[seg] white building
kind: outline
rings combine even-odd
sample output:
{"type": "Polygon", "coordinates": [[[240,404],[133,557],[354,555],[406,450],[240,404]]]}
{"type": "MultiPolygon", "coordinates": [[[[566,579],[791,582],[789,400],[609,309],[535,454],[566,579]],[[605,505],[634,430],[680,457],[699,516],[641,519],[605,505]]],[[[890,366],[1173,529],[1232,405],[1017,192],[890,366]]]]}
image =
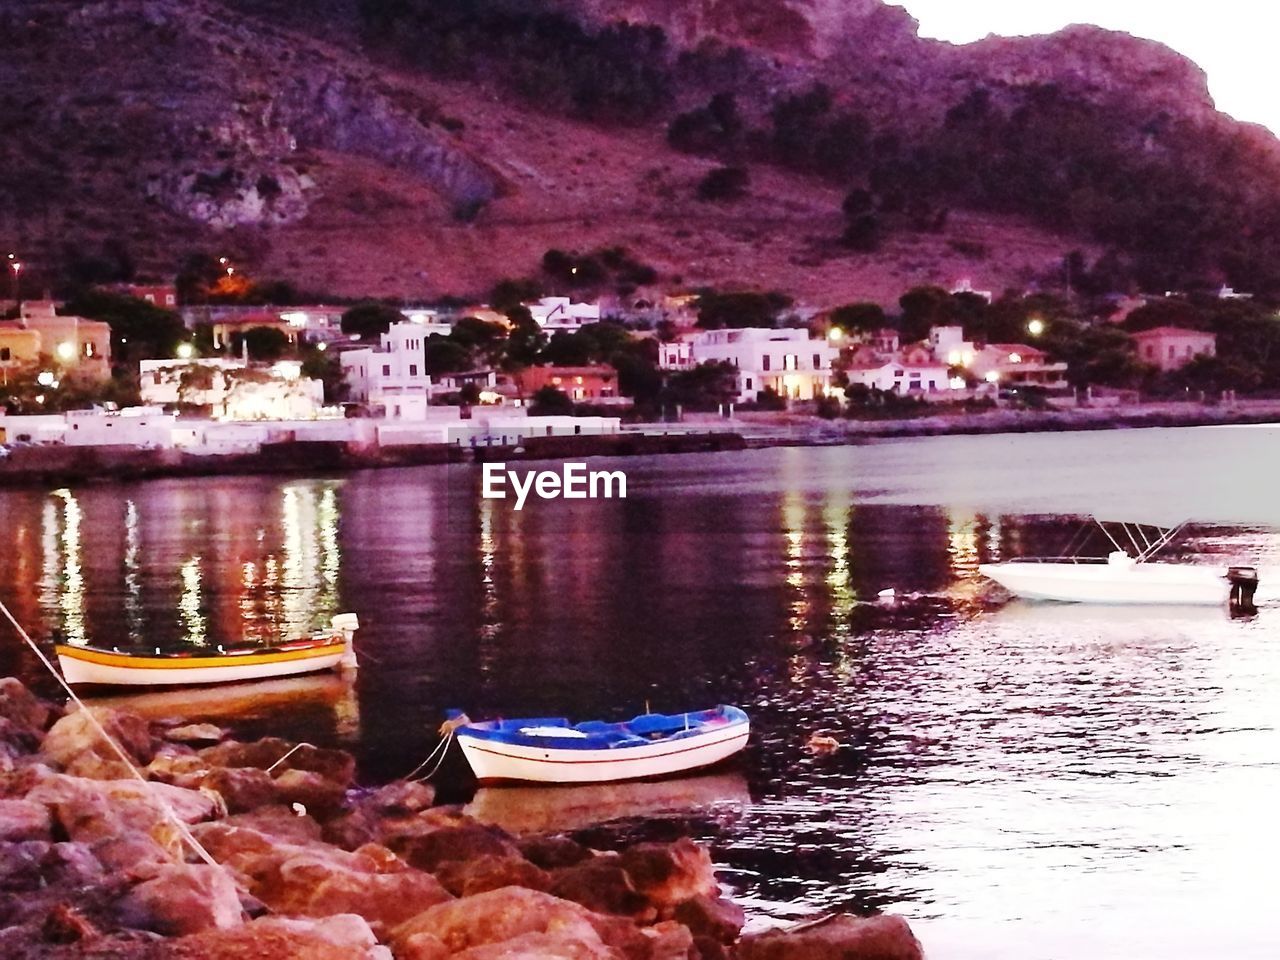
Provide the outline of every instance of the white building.
{"type": "Polygon", "coordinates": [[[144,404],[160,407],[176,406],[204,408],[212,418],[223,420],[267,420],[310,419],[324,415],[324,390],[322,381],[301,377],[300,364],[292,361],[282,361],[269,367],[252,367],[243,361],[224,358],[200,358],[189,360],[145,360],[140,362],[140,395],[144,404]]]}
{"type": "Polygon", "coordinates": [[[564,330],[569,331],[577,330],[583,326],[599,322],[601,317],[599,304],[574,303],[567,297],[545,297],[538,301],[526,305],[535,321],[544,329],[550,331],[564,330]]]}
{"type": "Polygon", "coordinates": [[[353,401],[383,408],[387,417],[394,419],[423,420],[426,416],[432,389],[432,381],[425,371],[425,343],[427,336],[423,325],[411,321],[393,324],[382,336],[379,349],[368,348],[348,351],[341,354],[340,363],[349,388],[349,397],[353,401]]]}
{"type": "Polygon", "coordinates": [[[974,343],[965,339],[962,326],[940,326],[931,328],[929,335],[929,343],[935,359],[939,362],[952,367],[967,367],[972,364],[979,351],[974,343]]]}
{"type": "Polygon", "coordinates": [[[830,393],[833,364],[840,351],[823,339],[811,339],[806,329],[737,328],[707,331],[692,336],[689,341],[693,363],[728,362],[737,369],[737,398],[739,402],[754,401],[767,387],[786,399],[811,400],[830,393]]]}
{"type": "Polygon", "coordinates": [[[904,396],[918,396],[925,399],[944,399],[942,395],[953,389],[947,365],[935,362],[911,363],[898,358],[851,364],[845,369],[850,385],[858,384],[882,391],[897,393],[904,396]]]}
{"type": "Polygon", "coordinates": [[[659,368],[669,370],[684,370],[692,368],[696,363],[693,358],[692,342],[685,339],[680,339],[670,342],[659,342],[659,368]]]}
{"type": "Polygon", "coordinates": [[[119,410],[96,409],[71,411],[61,414],[31,415],[0,415],[0,443],[26,442],[76,446],[110,446],[125,445],[143,448],[170,448],[174,446],[173,432],[176,418],[153,407],[136,407],[119,410]]]}

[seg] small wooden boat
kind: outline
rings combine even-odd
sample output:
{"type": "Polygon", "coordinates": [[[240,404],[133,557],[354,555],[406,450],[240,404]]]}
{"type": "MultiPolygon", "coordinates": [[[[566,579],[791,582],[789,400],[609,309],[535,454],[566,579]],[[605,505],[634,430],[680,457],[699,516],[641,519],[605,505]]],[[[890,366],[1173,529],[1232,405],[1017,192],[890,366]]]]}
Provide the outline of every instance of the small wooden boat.
{"type": "Polygon", "coordinates": [[[712,766],[743,750],[749,735],[748,715],[736,707],[723,705],[709,710],[671,715],[648,713],[622,723],[589,721],[573,725],[565,718],[527,718],[473,723],[468,721],[456,728],[456,738],[481,785],[524,782],[570,784],[599,783],[662,777],[712,766]]]}
{"type": "Polygon", "coordinates": [[[214,652],[160,652],[144,654],[86,646],[56,645],[56,653],[65,679],[69,684],[116,686],[167,686],[227,683],[292,676],[332,669],[349,669],[357,666],[352,639],[359,624],[356,613],[335,615],[330,630],[299,640],[277,645],[219,649],[214,652]]]}

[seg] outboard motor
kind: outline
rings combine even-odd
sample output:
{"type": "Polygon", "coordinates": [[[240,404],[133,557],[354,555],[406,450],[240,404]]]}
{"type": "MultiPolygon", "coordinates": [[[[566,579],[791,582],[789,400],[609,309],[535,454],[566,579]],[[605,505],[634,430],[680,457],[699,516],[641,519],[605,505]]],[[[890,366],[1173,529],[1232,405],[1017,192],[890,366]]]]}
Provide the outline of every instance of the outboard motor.
{"type": "Polygon", "coordinates": [[[1256,567],[1242,566],[1233,566],[1228,568],[1226,577],[1230,586],[1229,601],[1230,612],[1234,615],[1250,615],[1257,613],[1254,597],[1258,584],[1258,575],[1256,567]]]}

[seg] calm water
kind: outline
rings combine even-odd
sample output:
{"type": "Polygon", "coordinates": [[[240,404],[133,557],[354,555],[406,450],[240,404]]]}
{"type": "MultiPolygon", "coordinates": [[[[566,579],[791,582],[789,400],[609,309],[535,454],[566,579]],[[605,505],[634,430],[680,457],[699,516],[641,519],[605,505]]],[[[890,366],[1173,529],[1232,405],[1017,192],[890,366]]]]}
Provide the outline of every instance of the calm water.
{"type": "MultiPolygon", "coordinates": [[[[735,701],[751,712],[756,734],[742,769],[688,782],[591,792],[481,793],[475,813],[529,828],[584,828],[594,842],[685,831],[712,843],[726,880],[760,917],[796,918],[831,908],[895,910],[908,916],[935,958],[1270,958],[1280,954],[1271,866],[1279,857],[1280,734],[1276,724],[1280,606],[1269,601],[1280,550],[1272,493],[1280,432],[1261,430],[1196,430],[917,440],[854,448],[793,449],[620,461],[631,481],[627,501],[532,502],[523,512],[478,497],[479,475],[468,466],[381,472],[331,479],[234,478],[0,493],[0,592],[39,637],[122,646],[202,645],[303,633],[343,609],[359,613],[362,668],[353,686],[327,677],[138,700],[149,713],[222,717],[247,734],[273,733],[350,747],[370,781],[405,773],[430,750],[444,707],[463,706],[473,714],[567,713],[584,718],[735,701]],[[1262,563],[1265,599],[1257,618],[1234,620],[1218,609],[1121,609],[992,603],[975,570],[986,559],[1059,550],[1078,526],[1063,513],[1202,518],[1185,551],[1262,563]],[[810,757],[803,744],[818,729],[842,742],[833,756],[810,757]],[[872,602],[888,586],[903,598],[893,607],[872,602]]],[[[36,679],[35,661],[6,633],[0,635],[0,671],[36,679]]],[[[458,756],[441,771],[447,792],[468,789],[458,756]]]]}

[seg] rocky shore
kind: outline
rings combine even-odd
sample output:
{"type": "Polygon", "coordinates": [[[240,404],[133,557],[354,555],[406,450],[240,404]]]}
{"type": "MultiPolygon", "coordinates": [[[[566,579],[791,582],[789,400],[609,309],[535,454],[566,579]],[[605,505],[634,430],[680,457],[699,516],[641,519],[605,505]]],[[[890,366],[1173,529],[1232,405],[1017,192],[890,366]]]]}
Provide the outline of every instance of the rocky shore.
{"type": "Polygon", "coordinates": [[[833,916],[786,930],[743,936],[744,911],[720,892],[708,852],[691,841],[637,844],[619,852],[598,853],[563,835],[516,836],[473,819],[454,806],[437,806],[430,785],[399,781],[375,788],[355,785],[355,761],[348,753],[273,739],[236,743],[213,725],[149,721],[118,709],[91,708],[147,780],[139,781],[81,711],[66,712],[36,697],[14,678],[0,679],[0,956],[7,958],[181,958],[185,960],[521,960],[526,957],[571,960],[922,960],[922,949],[902,918],[833,916]]]}

